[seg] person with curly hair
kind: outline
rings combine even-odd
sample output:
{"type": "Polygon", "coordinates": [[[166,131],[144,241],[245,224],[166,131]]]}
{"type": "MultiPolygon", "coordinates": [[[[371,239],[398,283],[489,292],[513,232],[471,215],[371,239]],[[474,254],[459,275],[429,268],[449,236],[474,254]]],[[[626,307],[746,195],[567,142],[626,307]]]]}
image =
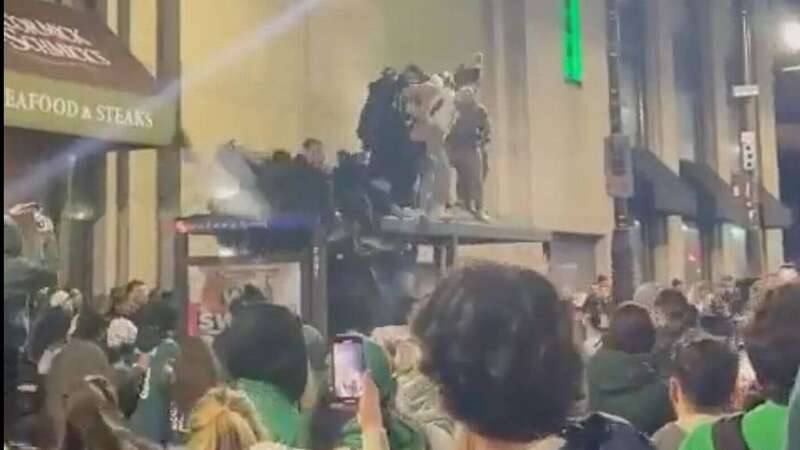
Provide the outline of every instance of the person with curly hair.
{"type": "Polygon", "coordinates": [[[611,417],[597,414],[579,421],[569,421],[568,417],[579,392],[581,381],[581,358],[572,338],[572,321],[566,304],[561,301],[555,287],[543,276],[530,270],[483,262],[456,271],[441,282],[430,299],[419,312],[411,329],[421,342],[423,353],[421,370],[439,385],[444,408],[466,428],[455,447],[459,450],[510,449],[525,448],[539,450],[580,449],[586,448],[639,450],[652,448],[647,440],[627,424],[611,417]]]}
{"type": "Polygon", "coordinates": [[[231,327],[218,337],[215,343],[215,349],[238,389],[242,390],[255,406],[262,424],[276,442],[289,446],[302,447],[307,437],[307,418],[300,413],[299,402],[305,389],[308,375],[307,353],[300,320],[287,308],[273,304],[261,303],[246,306],[234,315],[231,327]]]}

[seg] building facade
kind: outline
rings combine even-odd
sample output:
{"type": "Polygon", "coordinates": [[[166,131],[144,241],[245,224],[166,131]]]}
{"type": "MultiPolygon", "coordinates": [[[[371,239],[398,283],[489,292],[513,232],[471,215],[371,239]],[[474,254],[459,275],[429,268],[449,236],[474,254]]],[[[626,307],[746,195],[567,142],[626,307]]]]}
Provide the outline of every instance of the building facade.
{"type": "MultiPolygon", "coordinates": [[[[168,287],[172,282],[171,217],[204,211],[214,188],[206,182],[212,157],[221,143],[235,139],[246,147],[267,152],[280,148],[295,151],[306,136],[323,140],[331,160],[338,149],[359,150],[356,128],[368,85],[385,66],[401,67],[413,62],[430,71],[451,70],[480,50],[487,59],[482,95],[494,124],[487,202],[491,214],[498,219],[551,229],[555,236],[550,246],[530,245],[479,247],[462,252],[467,259],[488,257],[550,271],[561,284],[580,287],[611,269],[611,233],[614,227],[614,203],[605,192],[604,139],[612,131],[611,85],[619,85],[619,117],[636,153],[643,150],[669,186],[680,186],[697,197],[694,209],[652,207],[652,198],[632,200],[637,239],[635,244],[638,280],[707,280],[758,273],[776,267],[783,260],[780,228],[750,232],[733,204],[723,209],[722,192],[704,192],[683,172],[704,171],[718,177],[717,191],[724,190],[739,173],[740,106],[731,96],[738,61],[739,9],[738,1],[642,0],[407,0],[233,0],[224,5],[211,0],[100,0],[76,6],[98,11],[156,77],[166,83],[179,75],[180,140],[172,148],[109,153],[104,161],[103,215],[93,224],[93,284],[96,294],[133,277],[168,287]],[[609,71],[609,16],[619,16],[621,42],[619,70],[609,71]],[[750,264],[757,249],[767,258],[758,268],[750,264]],[[709,201],[722,211],[705,215],[709,201]],[[747,243],[762,235],[764,245],[747,243]]],[[[760,181],[777,198],[778,179],[769,30],[771,1],[754,0],[752,9],[755,64],[754,83],[760,87],[755,105],[760,181]]],[[[663,196],[664,187],[643,170],[643,187],[663,196]]]]}
{"type": "Polygon", "coordinates": [[[661,281],[677,278],[689,281],[718,280],[727,275],[737,277],[756,276],[778,267],[783,260],[782,231],[792,221],[788,211],[780,204],[775,127],[773,55],[775,44],[772,28],[777,12],[771,2],[723,0],[711,2],[673,1],[640,2],[631,0],[620,2],[622,30],[642,30],[640,36],[622,41],[624,46],[634,44],[622,57],[632,61],[623,85],[626,131],[642,149],[652,152],[696,192],[698,209],[695,214],[668,214],[644,215],[637,223],[641,230],[642,250],[638,258],[643,278],[661,281]],[[749,222],[743,194],[737,197],[735,188],[748,172],[743,164],[742,133],[754,133],[758,160],[755,170],[760,185],[761,217],[756,226],[749,222]],[[757,96],[736,98],[732,92],[737,85],[751,85],[757,96]],[[745,74],[745,53],[751,58],[750,74],[745,74]],[[747,30],[748,51],[743,48],[743,25],[747,30]],[[746,25],[742,24],[743,8],[746,12],[746,25]]]}

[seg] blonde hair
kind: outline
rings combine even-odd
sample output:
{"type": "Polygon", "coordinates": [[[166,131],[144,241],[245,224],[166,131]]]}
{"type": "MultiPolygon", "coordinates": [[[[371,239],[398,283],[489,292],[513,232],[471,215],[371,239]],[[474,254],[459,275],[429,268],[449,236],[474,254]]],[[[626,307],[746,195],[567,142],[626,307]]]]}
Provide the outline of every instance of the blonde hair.
{"type": "Polygon", "coordinates": [[[228,387],[218,387],[211,390],[202,397],[195,407],[190,418],[190,438],[187,446],[188,450],[238,450],[247,449],[267,439],[267,434],[259,422],[253,405],[243,394],[228,387]]]}

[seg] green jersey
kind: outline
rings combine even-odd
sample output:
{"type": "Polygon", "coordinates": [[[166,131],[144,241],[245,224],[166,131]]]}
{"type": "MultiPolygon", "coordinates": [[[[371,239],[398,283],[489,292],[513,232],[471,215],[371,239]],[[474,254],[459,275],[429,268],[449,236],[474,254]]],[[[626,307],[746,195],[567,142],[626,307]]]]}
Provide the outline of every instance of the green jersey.
{"type": "MultiPolygon", "coordinates": [[[[767,402],[744,415],[742,422],[743,435],[749,450],[775,450],[784,448],[786,436],[786,425],[788,413],[788,408],[771,402],[767,402]]],[[[679,450],[726,450],[724,449],[715,449],[713,444],[712,431],[713,424],[704,424],[696,428],[684,441],[679,450]]]]}

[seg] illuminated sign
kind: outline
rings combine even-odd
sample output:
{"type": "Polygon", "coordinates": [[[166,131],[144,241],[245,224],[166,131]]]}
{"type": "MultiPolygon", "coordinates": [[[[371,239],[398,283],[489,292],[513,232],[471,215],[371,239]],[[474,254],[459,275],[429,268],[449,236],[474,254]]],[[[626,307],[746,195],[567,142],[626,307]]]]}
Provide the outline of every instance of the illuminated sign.
{"type": "Polygon", "coordinates": [[[583,80],[583,58],[581,40],[580,0],[562,0],[562,44],[563,48],[562,65],[565,80],[570,83],[581,84],[583,80]]]}

